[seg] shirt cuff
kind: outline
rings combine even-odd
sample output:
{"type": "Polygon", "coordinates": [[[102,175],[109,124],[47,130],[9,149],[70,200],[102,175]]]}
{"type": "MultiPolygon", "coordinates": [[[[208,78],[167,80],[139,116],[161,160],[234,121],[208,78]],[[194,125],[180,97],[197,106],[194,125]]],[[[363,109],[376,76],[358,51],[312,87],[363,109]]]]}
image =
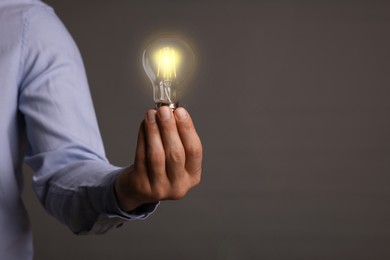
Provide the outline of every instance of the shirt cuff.
{"type": "Polygon", "coordinates": [[[125,223],[131,220],[144,220],[151,214],[155,211],[160,202],[157,202],[144,204],[131,211],[127,212],[120,209],[115,193],[114,187],[116,178],[120,174],[123,169],[121,169],[111,174],[105,178],[103,186],[107,187],[105,194],[105,212],[99,214],[91,230],[86,233],[102,234],[113,228],[117,228],[121,227],[125,223]]]}

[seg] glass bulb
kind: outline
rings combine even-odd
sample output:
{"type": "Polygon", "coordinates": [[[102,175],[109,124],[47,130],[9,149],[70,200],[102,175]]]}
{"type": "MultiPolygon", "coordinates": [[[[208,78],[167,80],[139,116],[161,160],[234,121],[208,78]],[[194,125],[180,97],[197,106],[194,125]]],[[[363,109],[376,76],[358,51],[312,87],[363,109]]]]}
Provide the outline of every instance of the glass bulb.
{"type": "Polygon", "coordinates": [[[153,91],[154,101],[157,108],[166,105],[174,109],[179,106],[178,105],[181,93],[181,89],[185,80],[193,69],[195,61],[194,53],[189,44],[179,37],[165,37],[153,41],[145,48],[143,55],[143,66],[146,73],[153,85],[153,91]]]}

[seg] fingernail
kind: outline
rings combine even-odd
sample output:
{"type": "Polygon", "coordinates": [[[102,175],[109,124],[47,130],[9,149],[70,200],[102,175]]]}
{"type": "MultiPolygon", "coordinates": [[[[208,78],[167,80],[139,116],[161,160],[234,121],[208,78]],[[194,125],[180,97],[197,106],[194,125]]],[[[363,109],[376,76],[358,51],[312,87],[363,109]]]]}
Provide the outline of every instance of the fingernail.
{"type": "Polygon", "coordinates": [[[175,110],[175,114],[176,114],[178,119],[181,121],[183,121],[187,119],[188,115],[187,111],[183,108],[178,108],[175,110]]]}
{"type": "Polygon", "coordinates": [[[155,111],[151,110],[149,110],[146,115],[147,119],[148,122],[151,123],[155,123],[156,121],[155,111]]]}
{"type": "Polygon", "coordinates": [[[162,106],[158,111],[161,119],[163,120],[167,120],[170,119],[172,112],[170,108],[166,106],[162,106]]]}

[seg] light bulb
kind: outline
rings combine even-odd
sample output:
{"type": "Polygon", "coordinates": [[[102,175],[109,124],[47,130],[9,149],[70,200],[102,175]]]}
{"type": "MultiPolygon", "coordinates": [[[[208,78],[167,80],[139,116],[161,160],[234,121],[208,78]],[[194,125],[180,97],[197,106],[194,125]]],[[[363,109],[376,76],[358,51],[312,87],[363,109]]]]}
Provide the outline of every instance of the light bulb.
{"type": "Polygon", "coordinates": [[[174,109],[178,106],[182,88],[186,79],[194,67],[195,57],[193,50],[187,42],[178,37],[164,37],[153,41],[145,48],[143,55],[143,66],[146,73],[153,85],[153,95],[156,108],[166,105],[173,109],[174,109]]]}

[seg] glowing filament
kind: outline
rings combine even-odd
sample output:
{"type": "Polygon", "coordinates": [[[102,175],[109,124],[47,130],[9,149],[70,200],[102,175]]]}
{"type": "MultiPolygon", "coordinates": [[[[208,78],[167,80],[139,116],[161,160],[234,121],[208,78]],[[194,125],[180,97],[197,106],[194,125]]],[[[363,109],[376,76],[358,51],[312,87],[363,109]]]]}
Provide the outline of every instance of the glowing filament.
{"type": "Polygon", "coordinates": [[[165,47],[158,50],[156,55],[157,69],[157,77],[161,77],[165,79],[166,80],[172,80],[172,79],[177,77],[176,73],[176,69],[178,62],[178,58],[176,53],[174,49],[169,47],[165,47]]]}

